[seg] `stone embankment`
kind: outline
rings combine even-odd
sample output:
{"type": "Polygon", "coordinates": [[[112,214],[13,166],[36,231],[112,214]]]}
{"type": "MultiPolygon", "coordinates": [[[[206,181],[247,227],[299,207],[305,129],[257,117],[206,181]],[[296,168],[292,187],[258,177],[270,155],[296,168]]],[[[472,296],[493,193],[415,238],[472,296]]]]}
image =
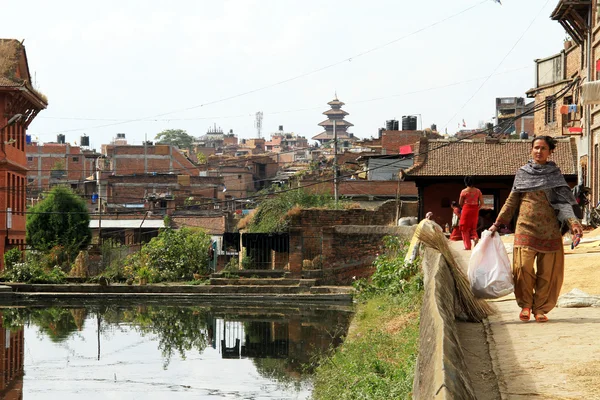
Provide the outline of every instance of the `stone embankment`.
{"type": "Polygon", "coordinates": [[[455,283],[446,261],[440,253],[431,249],[426,249],[422,263],[424,275],[424,295],[420,321],[420,333],[418,357],[413,387],[413,399],[430,399],[434,398],[467,400],[476,398],[472,383],[469,376],[457,329],[455,309],[456,300],[455,283]]]}
{"type": "Polygon", "coordinates": [[[17,299],[79,298],[88,299],[93,297],[114,298],[133,298],[148,299],[163,298],[178,299],[227,300],[249,302],[259,302],[271,300],[278,302],[296,302],[300,301],[321,302],[336,302],[351,303],[354,292],[353,287],[325,286],[317,286],[316,279],[290,279],[282,270],[278,273],[262,274],[256,271],[240,271],[240,274],[233,275],[214,274],[207,285],[161,284],[139,285],[113,284],[105,285],[84,283],[54,284],[39,284],[5,283],[0,292],[2,298],[11,297],[17,299]]]}

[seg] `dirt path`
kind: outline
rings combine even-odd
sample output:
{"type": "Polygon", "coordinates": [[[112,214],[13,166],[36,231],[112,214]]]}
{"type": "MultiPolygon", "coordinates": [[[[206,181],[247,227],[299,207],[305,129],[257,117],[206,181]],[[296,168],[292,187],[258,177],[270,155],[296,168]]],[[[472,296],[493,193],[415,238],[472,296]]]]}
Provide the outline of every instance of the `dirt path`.
{"type": "MultiPolygon", "coordinates": [[[[503,399],[600,399],[600,308],[556,308],[549,314],[550,322],[543,324],[534,322],[524,323],[518,320],[519,309],[512,295],[492,302],[498,312],[489,318],[488,329],[491,334],[488,338],[490,355],[499,380],[499,389],[503,399]]],[[[565,281],[562,294],[577,288],[592,294],[600,294],[600,254],[578,252],[566,255],[565,281]]],[[[470,253],[462,250],[460,241],[451,246],[466,268],[470,253]]],[[[487,372],[474,370],[471,374],[473,380],[478,379],[477,374],[487,372]]],[[[469,345],[468,339],[462,340],[466,350],[469,345]]]]}

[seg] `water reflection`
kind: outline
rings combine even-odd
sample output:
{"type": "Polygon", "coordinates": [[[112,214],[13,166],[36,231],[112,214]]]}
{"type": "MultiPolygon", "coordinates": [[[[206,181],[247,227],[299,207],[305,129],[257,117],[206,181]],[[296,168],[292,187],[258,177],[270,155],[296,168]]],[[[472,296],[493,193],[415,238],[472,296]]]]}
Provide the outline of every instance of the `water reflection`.
{"type": "Polygon", "coordinates": [[[144,398],[164,398],[167,392],[177,392],[179,398],[305,398],[309,396],[313,357],[339,344],[346,333],[351,313],[347,308],[325,308],[312,306],[275,308],[210,306],[199,307],[149,304],[132,306],[96,305],[81,307],[35,307],[3,308],[1,313],[4,355],[0,398],[37,398],[79,398],[84,394],[87,400],[95,398],[131,398],[143,394],[144,398]]]}

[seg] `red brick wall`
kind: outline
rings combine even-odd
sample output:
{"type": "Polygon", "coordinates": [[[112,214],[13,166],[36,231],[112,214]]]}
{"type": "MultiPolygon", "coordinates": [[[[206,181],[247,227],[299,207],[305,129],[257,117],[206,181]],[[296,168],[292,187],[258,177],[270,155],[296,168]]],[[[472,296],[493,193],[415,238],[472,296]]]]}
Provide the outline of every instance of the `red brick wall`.
{"type": "MultiPolygon", "coordinates": [[[[405,196],[416,197],[418,193],[415,183],[410,181],[400,182],[400,186],[397,181],[377,181],[355,180],[345,180],[339,182],[339,193],[343,196],[351,195],[378,196],[395,196],[399,187],[401,197],[405,196]]],[[[313,193],[333,194],[334,190],[333,182],[323,182],[323,183],[307,186],[306,190],[313,193]]],[[[301,182],[302,186],[311,184],[316,181],[305,180],[301,182]]]]}
{"type": "Polygon", "coordinates": [[[112,204],[133,203],[140,203],[145,197],[147,193],[172,193],[175,197],[175,205],[182,206],[188,197],[203,198],[216,198],[222,193],[223,177],[210,177],[190,176],[190,186],[179,185],[177,175],[164,174],[160,175],[154,175],[144,174],[142,175],[131,175],[109,176],[107,186],[107,202],[112,204]]]}
{"type": "MultiPolygon", "coordinates": [[[[0,249],[1,255],[13,245],[25,243],[25,214],[26,198],[25,194],[26,182],[26,167],[25,140],[26,128],[18,121],[8,129],[4,129],[1,138],[4,162],[0,168],[0,210],[0,238],[0,249]],[[7,230],[6,208],[12,208],[12,228],[7,230]]],[[[0,92],[0,128],[4,127],[8,121],[15,113],[8,113],[6,105],[9,97],[0,92]]],[[[3,257],[0,257],[0,269],[3,269],[3,257]]]]}
{"type": "Polygon", "coordinates": [[[418,140],[423,137],[423,131],[395,131],[387,130],[383,131],[381,141],[382,149],[382,153],[389,154],[398,154],[400,146],[409,145],[414,149],[414,144],[420,141],[418,140]]]}
{"type": "Polygon", "coordinates": [[[370,226],[360,227],[352,226],[336,227],[324,229],[323,234],[323,251],[324,259],[322,284],[350,284],[356,279],[367,278],[371,276],[374,271],[372,264],[378,254],[384,251],[383,238],[389,235],[397,236],[409,241],[415,228],[401,227],[392,227],[370,226]]]}
{"type": "MultiPolygon", "coordinates": [[[[362,209],[338,210],[302,210],[299,215],[295,216],[290,223],[290,272],[300,274],[305,254],[315,255],[322,251],[325,258],[329,276],[334,276],[331,281],[342,279],[339,274],[361,274],[363,269],[370,266],[381,244],[381,240],[387,233],[390,227],[395,230],[396,206],[396,201],[388,201],[375,211],[362,209]],[[354,233],[346,233],[339,235],[334,231],[335,227],[346,227],[349,226],[368,226],[366,235],[363,228],[354,233]],[[315,249],[302,248],[313,245],[315,249]]],[[[412,216],[417,214],[417,202],[403,202],[401,216],[412,216]]],[[[363,273],[369,273],[368,268],[363,273]]]]}
{"type": "Polygon", "coordinates": [[[161,173],[166,173],[173,172],[177,174],[186,174],[194,176],[199,175],[198,168],[179,151],[176,147],[165,145],[144,146],[122,145],[111,145],[102,145],[102,151],[110,161],[110,168],[114,173],[123,175],[148,173],[152,172],[161,173]]]}

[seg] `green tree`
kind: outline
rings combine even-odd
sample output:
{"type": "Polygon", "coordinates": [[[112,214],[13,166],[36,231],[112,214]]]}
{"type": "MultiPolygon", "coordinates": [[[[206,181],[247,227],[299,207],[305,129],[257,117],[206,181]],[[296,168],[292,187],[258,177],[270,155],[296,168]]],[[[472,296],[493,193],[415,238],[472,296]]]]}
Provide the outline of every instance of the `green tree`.
{"type": "Polygon", "coordinates": [[[90,217],[85,202],[68,188],[64,187],[55,187],[44,200],[28,210],[26,225],[26,239],[28,244],[36,250],[47,251],[56,246],[60,246],[64,248],[71,260],[76,256],[79,250],[86,247],[91,242],[91,232],[89,228],[90,217]]]}
{"type": "Polygon", "coordinates": [[[173,145],[178,147],[182,149],[187,149],[191,148],[194,138],[190,135],[184,130],[178,129],[169,129],[161,132],[156,135],[155,138],[159,143],[173,145]]]}

